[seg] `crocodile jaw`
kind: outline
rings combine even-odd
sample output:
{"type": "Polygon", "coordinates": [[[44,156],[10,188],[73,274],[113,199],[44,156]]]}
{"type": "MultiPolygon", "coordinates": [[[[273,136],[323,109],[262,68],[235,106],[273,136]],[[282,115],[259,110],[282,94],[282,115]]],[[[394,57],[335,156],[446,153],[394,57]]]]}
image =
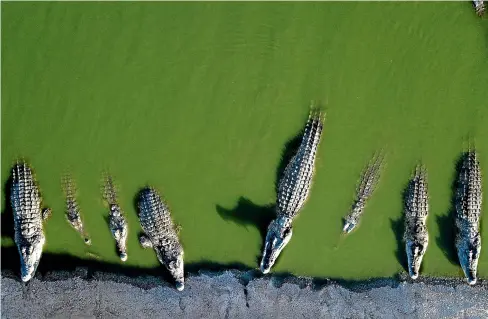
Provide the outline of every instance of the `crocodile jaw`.
{"type": "Polygon", "coordinates": [[[406,244],[406,248],[408,264],[408,269],[410,277],[415,280],[418,276],[423,257],[426,251],[427,247],[427,243],[422,244],[418,243],[408,240],[406,244]]]}
{"type": "Polygon", "coordinates": [[[36,239],[33,243],[29,243],[26,245],[19,247],[19,251],[21,259],[21,280],[24,282],[28,282],[34,275],[36,271],[41,258],[43,246],[45,242],[45,237],[41,237],[36,239]]]}
{"type": "Polygon", "coordinates": [[[480,254],[481,247],[475,243],[465,241],[461,241],[457,246],[458,250],[458,257],[462,268],[468,283],[468,284],[473,285],[477,282],[477,277],[476,279],[478,261],[480,254]]]}
{"type": "Polygon", "coordinates": [[[184,263],[183,259],[184,253],[180,248],[176,254],[171,252],[169,254],[165,254],[162,249],[158,247],[156,251],[157,256],[160,262],[167,268],[171,275],[174,279],[176,283],[176,287],[178,291],[182,291],[184,288],[184,263]]]}
{"type": "Polygon", "coordinates": [[[288,243],[292,236],[291,220],[285,217],[281,217],[271,222],[268,228],[262,260],[260,265],[260,269],[263,274],[267,274],[284,248],[288,243]]]}
{"type": "Polygon", "coordinates": [[[349,233],[356,227],[356,223],[355,223],[351,221],[351,222],[346,221],[344,226],[343,228],[343,232],[347,234],[348,233],[349,233]]]}

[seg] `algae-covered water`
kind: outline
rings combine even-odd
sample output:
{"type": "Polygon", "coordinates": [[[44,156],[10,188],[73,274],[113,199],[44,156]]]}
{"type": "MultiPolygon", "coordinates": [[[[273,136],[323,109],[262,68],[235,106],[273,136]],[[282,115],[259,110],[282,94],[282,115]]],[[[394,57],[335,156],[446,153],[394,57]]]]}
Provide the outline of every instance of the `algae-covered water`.
{"type": "MultiPolygon", "coordinates": [[[[402,192],[416,163],[421,159],[428,169],[431,201],[428,222],[430,242],[421,273],[429,275],[463,276],[460,267],[452,261],[451,186],[457,158],[472,140],[479,151],[483,172],[488,172],[488,20],[477,17],[469,2],[393,3],[92,3],[2,3],[2,68],[1,151],[2,211],[6,211],[5,187],[13,160],[22,155],[35,169],[45,204],[53,209],[53,215],[46,225],[47,241],[44,251],[120,263],[106,221],[107,209],[103,204],[100,191],[101,172],[109,168],[120,188],[120,200],[130,224],[127,266],[150,267],[159,265],[153,251],[141,249],[136,238],[140,230],[134,202],[138,190],[148,183],[159,189],[170,205],[175,221],[182,225],[181,237],[187,264],[207,261],[221,264],[240,263],[255,268],[261,248],[263,224],[270,219],[268,206],[275,201],[275,178],[285,146],[303,127],[312,99],[328,111],[311,196],[294,225],[294,236],[273,270],[301,275],[358,279],[393,275],[404,269],[398,257],[403,255],[401,239],[402,192]],[[387,151],[387,166],[357,230],[345,238],[341,236],[342,218],[349,212],[359,174],[374,152],[382,147],[387,151]],[[80,208],[93,243],[89,248],[65,220],[60,175],[68,168],[77,182],[80,208]]],[[[485,200],[479,276],[488,277],[488,207],[485,200]]],[[[2,224],[2,250],[13,244],[2,224]]],[[[483,185],[488,192],[488,176],[483,185]]]]}

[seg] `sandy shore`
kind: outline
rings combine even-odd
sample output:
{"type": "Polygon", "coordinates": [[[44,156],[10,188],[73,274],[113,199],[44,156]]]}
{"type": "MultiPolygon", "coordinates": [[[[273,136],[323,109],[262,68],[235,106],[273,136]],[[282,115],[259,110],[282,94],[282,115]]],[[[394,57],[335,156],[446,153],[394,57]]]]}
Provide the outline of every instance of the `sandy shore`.
{"type": "Polygon", "coordinates": [[[416,283],[392,279],[384,279],[342,284],[330,281],[318,282],[307,278],[259,276],[252,272],[227,271],[202,273],[188,276],[185,291],[179,292],[157,277],[126,277],[108,273],[89,274],[82,268],[74,273],[55,272],[36,277],[28,284],[23,284],[11,273],[3,272],[1,283],[1,318],[408,318],[488,318],[488,283],[482,282],[471,288],[462,280],[428,278],[416,283]]]}

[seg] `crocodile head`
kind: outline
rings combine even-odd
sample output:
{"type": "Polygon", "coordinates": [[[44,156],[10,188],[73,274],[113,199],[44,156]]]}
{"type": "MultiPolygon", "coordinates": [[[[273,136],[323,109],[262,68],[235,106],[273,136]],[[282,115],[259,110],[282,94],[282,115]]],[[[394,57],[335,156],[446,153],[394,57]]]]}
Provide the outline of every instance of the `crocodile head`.
{"type": "Polygon", "coordinates": [[[476,276],[477,272],[477,266],[481,248],[480,241],[480,237],[479,232],[476,237],[472,240],[468,240],[460,241],[457,246],[458,254],[459,261],[464,273],[467,280],[470,285],[474,285],[477,280],[476,276]]]}
{"type": "Polygon", "coordinates": [[[351,220],[352,221],[349,221],[346,219],[343,229],[343,232],[346,233],[350,233],[356,226],[356,222],[351,220]]]}
{"type": "Polygon", "coordinates": [[[427,248],[427,243],[423,243],[415,241],[407,240],[406,244],[406,248],[408,267],[409,274],[412,279],[417,279],[418,277],[422,260],[427,248]]]}
{"type": "Polygon", "coordinates": [[[268,273],[275,262],[277,258],[283,249],[288,243],[292,236],[292,228],[291,224],[292,220],[286,217],[279,217],[271,222],[268,228],[267,236],[266,237],[264,250],[261,262],[260,268],[263,274],[268,273]]]}
{"type": "Polygon", "coordinates": [[[37,235],[32,243],[27,243],[18,247],[19,251],[21,260],[21,278],[23,282],[29,281],[34,275],[36,271],[40,261],[42,253],[43,246],[46,238],[37,235]]]}
{"type": "Polygon", "coordinates": [[[158,258],[161,263],[167,268],[171,275],[175,279],[177,291],[182,291],[184,288],[184,264],[183,257],[184,253],[182,248],[179,244],[175,246],[169,248],[171,249],[164,248],[161,246],[154,247],[158,258]]]}
{"type": "Polygon", "coordinates": [[[363,203],[359,201],[355,203],[351,212],[345,219],[344,222],[343,232],[347,234],[354,230],[358,223],[359,219],[359,217],[362,213],[363,207],[363,203]]]}

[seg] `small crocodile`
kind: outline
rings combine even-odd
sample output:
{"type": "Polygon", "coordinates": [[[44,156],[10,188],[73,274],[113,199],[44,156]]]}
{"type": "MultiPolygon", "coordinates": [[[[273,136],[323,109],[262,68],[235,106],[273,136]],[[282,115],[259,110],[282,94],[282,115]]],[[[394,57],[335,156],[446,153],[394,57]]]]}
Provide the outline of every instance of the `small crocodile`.
{"type": "Polygon", "coordinates": [[[482,16],[485,12],[486,11],[486,7],[483,0],[473,0],[473,2],[475,9],[476,13],[478,16],[482,16]]]}
{"type": "Polygon", "coordinates": [[[310,114],[303,135],[302,140],[297,152],[288,164],[278,185],[278,190],[276,208],[277,218],[270,223],[265,240],[263,253],[260,268],[263,274],[268,273],[283,249],[288,243],[292,236],[292,221],[298,214],[308,197],[311,188],[317,149],[319,145],[323,128],[324,116],[319,110],[313,110],[310,114]]]}
{"type": "Polygon", "coordinates": [[[22,161],[15,164],[12,170],[12,180],[10,200],[13,212],[14,224],[14,240],[18,248],[20,257],[21,275],[21,280],[26,283],[34,276],[40,261],[45,240],[45,236],[43,228],[43,220],[47,219],[51,213],[50,209],[41,210],[41,199],[39,189],[32,171],[28,164],[22,161]]]}
{"type": "Polygon", "coordinates": [[[154,188],[148,187],[142,190],[139,196],[138,206],[139,210],[139,218],[144,233],[138,238],[142,247],[147,248],[152,247],[155,251],[158,259],[169,271],[176,283],[176,288],[180,291],[184,289],[184,265],[183,258],[184,252],[179,240],[176,228],[171,218],[169,208],[163,201],[157,191],[154,188]]]}
{"type": "Polygon", "coordinates": [[[456,216],[455,220],[456,230],[456,243],[455,243],[460,264],[469,284],[472,285],[476,283],[477,267],[481,249],[480,222],[482,199],[482,181],[480,165],[478,159],[477,153],[470,150],[462,156],[459,169],[459,173],[456,190],[455,208],[456,216]]]}
{"type": "Polygon", "coordinates": [[[417,279],[422,261],[424,255],[428,246],[428,234],[426,222],[429,210],[428,201],[428,194],[427,173],[425,167],[419,165],[416,168],[414,178],[410,181],[406,191],[404,200],[405,226],[405,232],[404,237],[406,248],[409,275],[413,279],[417,279]]]}
{"type": "Polygon", "coordinates": [[[371,197],[378,183],[382,166],[383,165],[384,155],[381,153],[374,156],[362,174],[356,193],[356,198],[352,207],[350,214],[345,217],[343,231],[345,233],[350,233],[357,226],[365,208],[367,200],[371,197]]]}
{"type": "Polygon", "coordinates": [[[79,206],[76,200],[76,190],[74,182],[70,174],[65,174],[63,181],[63,189],[65,194],[66,200],[66,216],[68,221],[77,232],[79,232],[84,239],[85,244],[90,245],[91,241],[87,235],[84,229],[83,223],[81,219],[81,215],[80,211],[79,206]]]}
{"type": "Polygon", "coordinates": [[[110,175],[106,175],[104,188],[103,197],[108,204],[110,209],[109,214],[109,224],[110,230],[116,242],[117,250],[122,261],[127,261],[127,250],[126,246],[128,231],[128,225],[117,199],[117,195],[114,183],[112,178],[110,175]]]}

